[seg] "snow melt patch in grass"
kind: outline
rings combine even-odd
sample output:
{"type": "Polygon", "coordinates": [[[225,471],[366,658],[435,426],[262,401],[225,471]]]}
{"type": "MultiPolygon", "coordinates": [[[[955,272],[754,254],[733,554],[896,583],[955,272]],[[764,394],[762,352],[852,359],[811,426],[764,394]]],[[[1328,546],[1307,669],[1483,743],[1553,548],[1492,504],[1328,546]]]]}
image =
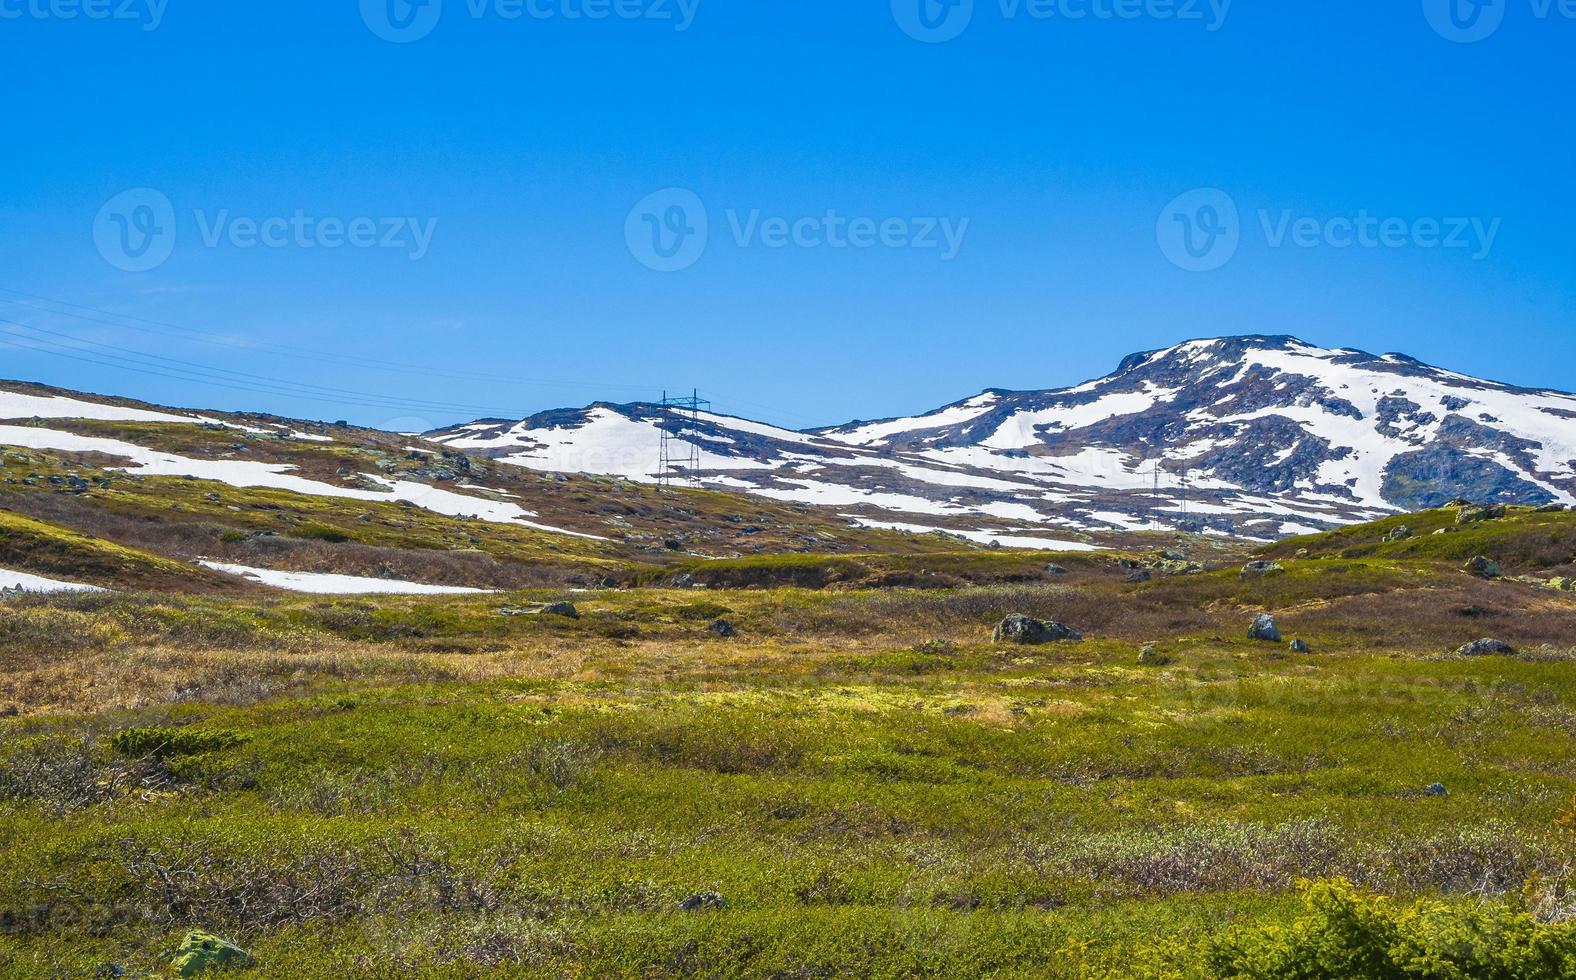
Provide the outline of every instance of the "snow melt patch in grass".
{"type": "Polygon", "coordinates": [[[277,571],[203,560],[197,563],[210,569],[246,578],[272,587],[301,593],[335,595],[364,595],[377,594],[400,595],[440,595],[485,594],[492,590],[433,585],[404,581],[322,573],[277,571]]]}
{"type": "Polygon", "coordinates": [[[97,592],[106,590],[94,586],[57,580],[3,568],[0,568],[0,589],[19,589],[25,592],[97,592]]]}

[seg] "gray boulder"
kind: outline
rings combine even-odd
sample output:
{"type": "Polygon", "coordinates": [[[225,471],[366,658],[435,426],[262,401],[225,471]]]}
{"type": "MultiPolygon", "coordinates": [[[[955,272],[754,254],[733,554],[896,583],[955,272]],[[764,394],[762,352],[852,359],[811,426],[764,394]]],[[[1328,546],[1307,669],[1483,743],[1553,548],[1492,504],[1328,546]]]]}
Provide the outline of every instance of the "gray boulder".
{"type": "Polygon", "coordinates": [[[1012,643],[1024,645],[1035,645],[1059,641],[1073,641],[1083,639],[1082,634],[1075,630],[1055,622],[1039,620],[1022,614],[1013,614],[1006,617],[993,631],[992,642],[997,643],[1012,643]]]}
{"type": "Polygon", "coordinates": [[[737,635],[737,630],[727,619],[718,619],[711,623],[707,628],[710,633],[722,638],[730,638],[737,635]]]}
{"type": "Polygon", "coordinates": [[[1278,629],[1276,621],[1273,616],[1266,614],[1260,614],[1255,617],[1248,634],[1249,638],[1254,640],[1278,643],[1282,641],[1282,636],[1278,629]]]}
{"type": "Polygon", "coordinates": [[[1492,579],[1501,577],[1502,573],[1500,564],[1496,561],[1481,555],[1478,555],[1467,561],[1463,567],[1466,572],[1479,577],[1492,579]]]}
{"type": "Polygon", "coordinates": [[[1238,578],[1244,580],[1255,577],[1264,578],[1282,574],[1287,570],[1281,565],[1273,561],[1258,560],[1250,562],[1243,566],[1238,578]]]}
{"type": "Polygon", "coordinates": [[[1048,563],[1044,568],[1045,573],[1053,575],[1064,575],[1069,574],[1069,570],[1062,566],[1052,563],[1048,563]]]}
{"type": "Polygon", "coordinates": [[[1515,655],[1515,649],[1510,645],[1497,639],[1485,638],[1467,644],[1458,649],[1458,654],[1462,656],[1476,656],[1515,655]]]}
{"type": "Polygon", "coordinates": [[[566,601],[559,601],[544,606],[540,611],[540,615],[554,615],[574,619],[579,618],[578,610],[573,604],[566,601]]]}
{"type": "Polygon", "coordinates": [[[1425,795],[1436,797],[1448,797],[1448,791],[1443,783],[1433,783],[1424,789],[1425,795]]]}
{"type": "Polygon", "coordinates": [[[1307,653],[1311,652],[1311,647],[1307,642],[1299,638],[1292,641],[1290,645],[1290,650],[1295,653],[1307,653]]]}
{"type": "Polygon", "coordinates": [[[1462,507],[1457,516],[1457,524],[1466,524],[1498,519],[1504,517],[1507,509],[1502,505],[1484,505],[1462,507]]]}

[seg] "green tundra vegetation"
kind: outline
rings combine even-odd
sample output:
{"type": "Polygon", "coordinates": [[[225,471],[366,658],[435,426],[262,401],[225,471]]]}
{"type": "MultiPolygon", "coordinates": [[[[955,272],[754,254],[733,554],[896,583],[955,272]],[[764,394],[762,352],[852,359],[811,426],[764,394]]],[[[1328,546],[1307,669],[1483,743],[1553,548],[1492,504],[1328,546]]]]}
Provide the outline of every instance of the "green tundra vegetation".
{"type": "MultiPolygon", "coordinates": [[[[1576,594],[1548,585],[1572,574],[1576,516],[1519,510],[1467,524],[1449,509],[1278,543],[1255,557],[1176,539],[1205,570],[1191,574],[1147,550],[1056,555],[979,550],[755,556],[643,566],[595,543],[562,559],[577,568],[609,568],[610,584],[448,597],[295,596],[249,587],[5,597],[0,621],[0,976],[172,976],[208,965],[254,977],[959,977],[1548,978],[1576,976],[1576,811],[1576,594]],[[1069,625],[1084,639],[1029,646],[991,642],[993,626],[1014,612],[1069,625]],[[1468,574],[1461,564],[1478,553],[1502,563],[1501,579],[1468,574]],[[1275,616],[1281,642],[1248,639],[1259,613],[1275,616]],[[1487,637],[1513,652],[1465,657],[1458,648],[1487,637]],[[574,616],[538,611],[567,599],[574,616]],[[1244,573],[1249,556],[1276,563],[1244,573]]],[[[71,559],[161,572],[156,555],[70,536],[71,559]]],[[[39,519],[7,518],[27,538],[34,553],[54,553],[39,519]]],[[[508,530],[487,546],[537,551],[533,532],[508,530]]]]}

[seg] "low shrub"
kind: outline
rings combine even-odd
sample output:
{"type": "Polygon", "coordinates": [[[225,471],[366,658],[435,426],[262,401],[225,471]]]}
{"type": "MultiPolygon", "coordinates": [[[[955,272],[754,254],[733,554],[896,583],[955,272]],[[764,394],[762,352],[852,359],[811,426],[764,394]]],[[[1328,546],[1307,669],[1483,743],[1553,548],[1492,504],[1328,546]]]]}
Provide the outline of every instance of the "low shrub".
{"type": "Polygon", "coordinates": [[[1495,978],[1499,980],[1552,980],[1576,975],[1576,922],[1541,924],[1531,914],[1510,903],[1488,903],[1466,906],[1429,901],[1404,906],[1384,897],[1362,892],[1344,880],[1307,884],[1304,888],[1304,915],[1290,922],[1236,931],[1210,945],[1205,956],[1211,976],[1257,980],[1314,980],[1320,978],[1351,980],[1387,980],[1395,978],[1495,978]]]}
{"type": "Polygon", "coordinates": [[[168,728],[128,728],[114,734],[110,740],[111,746],[118,752],[129,757],[166,759],[180,756],[195,755],[231,748],[247,741],[247,737],[233,731],[168,728]]]}

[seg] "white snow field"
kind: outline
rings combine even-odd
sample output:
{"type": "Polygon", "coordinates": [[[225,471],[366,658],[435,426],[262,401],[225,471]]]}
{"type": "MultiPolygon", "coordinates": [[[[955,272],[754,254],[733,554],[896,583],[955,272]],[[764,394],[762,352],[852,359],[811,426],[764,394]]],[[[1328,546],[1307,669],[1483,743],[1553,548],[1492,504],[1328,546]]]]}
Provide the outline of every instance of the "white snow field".
{"type": "Polygon", "coordinates": [[[322,573],[280,571],[202,560],[197,563],[209,569],[246,578],[279,589],[301,593],[331,595],[445,595],[486,594],[493,590],[433,585],[405,581],[322,573]]]}

